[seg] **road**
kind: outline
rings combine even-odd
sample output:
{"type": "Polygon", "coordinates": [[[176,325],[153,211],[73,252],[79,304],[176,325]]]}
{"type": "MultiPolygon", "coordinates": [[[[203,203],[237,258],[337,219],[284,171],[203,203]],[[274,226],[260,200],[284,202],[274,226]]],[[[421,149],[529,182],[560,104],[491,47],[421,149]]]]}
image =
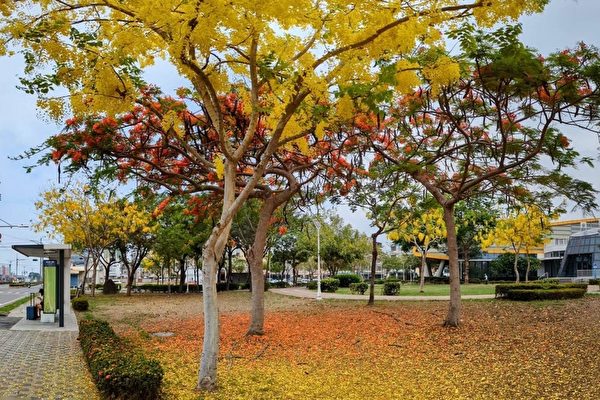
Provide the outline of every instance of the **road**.
{"type": "Polygon", "coordinates": [[[25,287],[11,287],[7,284],[0,284],[0,307],[26,296],[31,292],[39,292],[40,285],[29,288],[25,287]]]}

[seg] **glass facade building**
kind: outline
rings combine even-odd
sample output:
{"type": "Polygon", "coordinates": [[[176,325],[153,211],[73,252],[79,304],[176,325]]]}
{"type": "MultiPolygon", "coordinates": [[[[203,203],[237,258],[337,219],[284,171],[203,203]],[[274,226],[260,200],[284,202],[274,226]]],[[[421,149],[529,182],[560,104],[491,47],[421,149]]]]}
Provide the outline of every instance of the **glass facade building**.
{"type": "Polygon", "coordinates": [[[600,228],[596,228],[576,233],[570,236],[564,255],[562,259],[558,276],[563,277],[600,277],[600,228]]]}

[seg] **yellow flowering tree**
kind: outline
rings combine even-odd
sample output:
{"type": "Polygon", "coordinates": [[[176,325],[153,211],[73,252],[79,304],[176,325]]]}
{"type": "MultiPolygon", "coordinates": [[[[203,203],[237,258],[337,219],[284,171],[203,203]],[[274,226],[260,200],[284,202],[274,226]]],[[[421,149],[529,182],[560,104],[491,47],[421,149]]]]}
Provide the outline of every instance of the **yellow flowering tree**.
{"type": "MultiPolygon", "coordinates": [[[[261,1],[235,0],[162,1],[114,0],[66,2],[62,0],[3,1],[0,11],[4,16],[0,22],[0,54],[13,51],[13,45],[25,54],[27,76],[22,81],[26,91],[39,94],[39,106],[53,118],[61,118],[67,111],[82,116],[100,112],[110,116],[127,110],[144,89],[140,71],[160,58],[166,59],[189,84],[186,93],[205,111],[200,123],[206,126],[219,150],[208,155],[188,146],[194,164],[214,169],[221,186],[222,211],[203,252],[204,330],[198,388],[215,390],[219,334],[216,288],[216,270],[226,244],[233,217],[263,178],[272,155],[285,145],[309,155],[309,144],[326,133],[324,128],[330,119],[351,119],[359,105],[348,87],[369,87],[372,92],[408,86],[405,82],[380,81],[374,64],[382,59],[392,66],[409,58],[415,47],[434,47],[444,45],[440,29],[472,16],[479,24],[488,25],[541,9],[547,0],[478,0],[393,1],[303,0],[261,1]],[[223,94],[234,87],[249,111],[248,121],[239,127],[241,134],[232,136],[223,107],[223,94]],[[252,171],[237,171],[238,162],[245,158],[260,131],[266,131],[252,171]],[[50,96],[57,83],[68,89],[68,97],[50,96]]],[[[447,59],[435,58],[423,72],[436,88],[457,70],[447,59]]],[[[164,118],[170,141],[186,146],[183,130],[187,123],[181,115],[164,118]]],[[[410,73],[410,67],[400,64],[404,72],[410,73]]],[[[414,82],[405,74],[399,78],[414,82]]]]}
{"type": "Polygon", "coordinates": [[[525,280],[527,283],[530,269],[530,260],[531,250],[544,244],[547,240],[551,232],[549,215],[545,213],[537,206],[530,205],[521,209],[513,211],[506,218],[499,220],[495,228],[487,235],[482,240],[482,247],[496,246],[507,249],[515,254],[514,264],[513,266],[517,284],[520,280],[520,275],[518,269],[518,260],[520,254],[525,254],[527,261],[527,267],[525,275],[525,280]]]}
{"type": "MultiPolygon", "coordinates": [[[[34,227],[39,231],[47,231],[49,236],[53,238],[60,238],[70,245],[77,251],[86,251],[91,259],[90,269],[92,273],[92,295],[95,294],[96,273],[99,265],[104,262],[103,253],[107,250],[120,250],[121,260],[128,270],[128,293],[130,293],[134,275],[140,264],[129,262],[128,253],[137,248],[139,242],[153,231],[152,220],[152,215],[137,204],[117,199],[84,185],[78,185],[67,190],[55,188],[43,193],[40,200],[36,202],[36,207],[39,211],[38,221],[34,227]]],[[[138,260],[136,255],[133,260],[138,260]]],[[[88,272],[86,268],[86,278],[88,272]]]]}
{"type": "Polygon", "coordinates": [[[443,241],[446,236],[446,229],[443,217],[443,211],[440,207],[417,213],[411,218],[403,222],[388,234],[388,238],[394,242],[403,243],[414,247],[420,253],[421,263],[419,274],[420,280],[419,292],[424,292],[424,284],[426,276],[430,276],[427,264],[427,255],[430,249],[443,241]]]}

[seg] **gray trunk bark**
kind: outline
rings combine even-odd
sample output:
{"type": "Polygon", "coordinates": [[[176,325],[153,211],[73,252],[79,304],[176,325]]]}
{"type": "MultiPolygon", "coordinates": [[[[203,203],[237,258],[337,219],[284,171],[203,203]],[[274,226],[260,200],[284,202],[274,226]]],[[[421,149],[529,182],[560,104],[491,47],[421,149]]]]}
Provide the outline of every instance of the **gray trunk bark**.
{"type": "Polygon", "coordinates": [[[461,303],[459,266],[458,261],[458,251],[456,231],[456,227],[454,217],[454,205],[444,206],[444,219],[447,230],[447,241],[449,261],[450,283],[450,301],[448,313],[444,323],[445,326],[458,327],[460,323],[461,303]]]}
{"type": "Polygon", "coordinates": [[[376,264],[378,255],[377,242],[377,238],[378,234],[372,234],[372,253],[371,272],[370,281],[369,296],[368,305],[374,305],[374,290],[375,282],[376,264]]]}

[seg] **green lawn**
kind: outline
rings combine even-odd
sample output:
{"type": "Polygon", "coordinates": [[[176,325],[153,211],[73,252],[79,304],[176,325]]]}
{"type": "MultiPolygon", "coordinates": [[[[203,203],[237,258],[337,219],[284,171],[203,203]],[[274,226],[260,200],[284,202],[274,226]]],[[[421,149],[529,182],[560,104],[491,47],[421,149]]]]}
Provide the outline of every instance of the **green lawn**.
{"type": "MultiPolygon", "coordinates": [[[[430,296],[449,295],[450,290],[449,285],[439,284],[426,284],[424,288],[424,293],[419,293],[419,285],[415,283],[408,283],[402,285],[400,292],[400,296],[415,296],[419,295],[426,296],[430,296]]],[[[461,295],[495,294],[495,285],[491,284],[469,284],[467,285],[461,285],[461,295]]],[[[341,294],[351,294],[349,288],[339,288],[336,293],[341,294]]],[[[381,295],[382,293],[383,285],[375,285],[375,295],[381,295]]]]}
{"type": "Polygon", "coordinates": [[[28,295],[18,300],[6,305],[2,307],[0,307],[0,315],[5,315],[7,314],[14,309],[21,305],[25,303],[29,300],[29,299],[28,295]]]}

